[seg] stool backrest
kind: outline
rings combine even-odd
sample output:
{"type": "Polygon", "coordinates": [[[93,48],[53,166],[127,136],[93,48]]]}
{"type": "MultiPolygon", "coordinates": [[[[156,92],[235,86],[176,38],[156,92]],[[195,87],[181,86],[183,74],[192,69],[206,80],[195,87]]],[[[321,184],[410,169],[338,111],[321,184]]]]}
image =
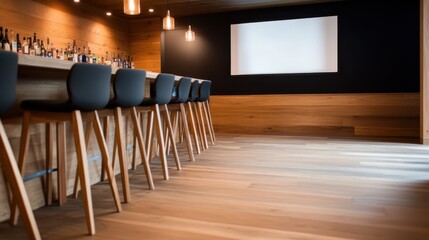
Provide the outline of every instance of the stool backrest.
{"type": "Polygon", "coordinates": [[[177,102],[180,103],[184,103],[188,100],[189,92],[190,94],[191,82],[191,78],[186,77],[182,77],[179,81],[177,87],[177,102]]]}
{"type": "Polygon", "coordinates": [[[16,97],[16,89],[18,66],[18,55],[12,52],[0,51],[0,115],[4,113],[14,104],[16,97]]]}
{"type": "Polygon", "coordinates": [[[195,82],[192,82],[188,101],[193,102],[194,102],[197,97],[197,95],[199,88],[199,82],[197,81],[193,81],[195,82]]]}
{"type": "Polygon", "coordinates": [[[125,107],[131,107],[139,105],[143,100],[145,95],[145,91],[146,71],[142,70],[130,69],[119,69],[116,73],[115,79],[113,83],[113,87],[115,96],[114,98],[116,106],[125,107]]]}
{"type": "Polygon", "coordinates": [[[69,96],[69,100],[74,108],[84,111],[92,111],[104,108],[108,103],[110,96],[111,67],[103,65],[80,63],[75,63],[72,67],[68,76],[67,84],[67,88],[69,96]]]}
{"type": "Polygon", "coordinates": [[[167,74],[162,73],[158,74],[155,80],[154,88],[152,89],[151,90],[151,98],[153,103],[163,105],[163,104],[167,104],[170,102],[172,95],[173,88],[175,79],[175,76],[171,74],[167,74]]]}
{"type": "Polygon", "coordinates": [[[203,81],[202,81],[200,85],[198,101],[201,102],[207,101],[209,99],[210,95],[211,81],[205,80],[203,81]]]}

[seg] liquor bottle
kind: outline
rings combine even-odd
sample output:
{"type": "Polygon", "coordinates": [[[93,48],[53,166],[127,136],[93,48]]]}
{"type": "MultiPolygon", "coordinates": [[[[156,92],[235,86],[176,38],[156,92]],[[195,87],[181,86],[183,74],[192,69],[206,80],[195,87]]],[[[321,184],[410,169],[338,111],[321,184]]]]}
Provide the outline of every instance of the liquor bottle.
{"type": "Polygon", "coordinates": [[[29,54],[33,56],[35,55],[34,43],[32,43],[32,39],[30,38],[28,38],[29,42],[29,54]]]}
{"type": "Polygon", "coordinates": [[[12,52],[15,52],[16,54],[17,50],[17,43],[15,39],[14,38],[14,32],[12,28],[11,31],[11,46],[12,52]]]}
{"type": "Polygon", "coordinates": [[[92,53],[89,47],[88,48],[88,59],[89,61],[88,62],[92,64],[93,62],[93,58],[92,53]]]}
{"type": "Polygon", "coordinates": [[[47,56],[45,46],[43,40],[41,40],[41,45],[40,49],[41,55],[42,57],[46,57],[47,56]]]}
{"type": "Polygon", "coordinates": [[[127,58],[125,53],[125,56],[124,54],[123,54],[121,54],[122,64],[122,68],[127,68],[127,64],[126,59],[127,58]]]}
{"type": "Polygon", "coordinates": [[[35,49],[36,51],[36,55],[38,56],[42,56],[42,52],[40,39],[37,39],[37,48],[35,49]]]}
{"type": "Polygon", "coordinates": [[[24,55],[25,54],[29,54],[29,50],[28,45],[26,38],[27,37],[23,37],[23,42],[22,47],[24,55]]]}
{"type": "Polygon", "coordinates": [[[16,36],[17,40],[17,52],[21,54],[23,53],[22,46],[20,40],[20,36],[17,32],[16,36]]]}
{"type": "Polygon", "coordinates": [[[34,33],[32,45],[34,49],[34,55],[38,55],[39,50],[39,46],[37,42],[37,40],[36,33],[34,33]]]}
{"type": "Polygon", "coordinates": [[[62,50],[64,49],[61,48],[58,55],[60,60],[65,60],[65,56],[64,58],[65,55],[65,52],[67,52],[62,50]]]}
{"type": "Polygon", "coordinates": [[[7,51],[11,51],[11,48],[8,36],[8,29],[5,29],[5,36],[3,42],[4,46],[4,50],[7,51]]]}
{"type": "Polygon", "coordinates": [[[64,60],[67,60],[72,61],[73,59],[73,54],[71,50],[71,46],[69,42],[67,45],[67,47],[64,51],[63,53],[64,57],[64,60]]]}
{"type": "Polygon", "coordinates": [[[82,62],[84,63],[88,62],[87,55],[87,53],[86,46],[83,47],[82,62]]]}
{"type": "Polygon", "coordinates": [[[111,62],[108,57],[108,51],[106,51],[106,55],[105,59],[104,64],[108,66],[111,66],[111,62]]]}
{"type": "Polygon", "coordinates": [[[0,39],[1,49],[4,49],[4,43],[3,42],[4,38],[3,31],[3,27],[0,27],[0,39]]]}
{"type": "Polygon", "coordinates": [[[52,49],[50,43],[49,37],[47,38],[46,51],[46,56],[50,58],[52,58],[53,54],[52,49]]]}
{"type": "Polygon", "coordinates": [[[117,62],[117,66],[118,68],[122,68],[122,62],[120,58],[120,54],[118,52],[117,62]]]}
{"type": "Polygon", "coordinates": [[[58,49],[55,49],[53,46],[53,42],[52,44],[51,47],[52,45],[51,50],[52,54],[52,58],[57,59],[58,59],[58,49]]]}
{"type": "Polygon", "coordinates": [[[73,62],[78,62],[78,52],[76,42],[76,40],[73,40],[73,56],[72,54],[73,58],[73,62]]]}
{"type": "Polygon", "coordinates": [[[131,57],[130,64],[131,68],[130,66],[131,69],[135,69],[134,60],[133,62],[133,57],[131,57]]]}
{"type": "Polygon", "coordinates": [[[82,63],[82,57],[83,55],[80,48],[78,48],[78,62],[81,63],[82,63]]]}

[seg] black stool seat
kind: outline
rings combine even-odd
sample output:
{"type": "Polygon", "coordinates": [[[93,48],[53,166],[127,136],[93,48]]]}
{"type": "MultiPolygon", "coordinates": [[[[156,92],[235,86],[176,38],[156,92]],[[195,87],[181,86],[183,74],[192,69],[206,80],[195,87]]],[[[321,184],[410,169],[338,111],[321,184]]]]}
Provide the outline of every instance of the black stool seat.
{"type": "Polygon", "coordinates": [[[188,102],[195,102],[196,97],[197,99],[197,95],[199,88],[199,82],[197,81],[193,81],[195,82],[192,82],[190,91],[189,93],[188,102]]]}
{"type": "Polygon", "coordinates": [[[113,80],[114,98],[110,100],[106,108],[112,108],[119,107],[126,108],[138,106],[142,101],[144,99],[145,91],[146,71],[142,70],[128,69],[119,69],[116,73],[115,79],[113,80]]]}
{"type": "Polygon", "coordinates": [[[192,82],[191,78],[186,77],[182,77],[176,84],[175,82],[176,88],[175,86],[176,94],[174,94],[170,101],[170,103],[183,103],[187,102],[190,91],[191,86],[191,82],[192,82]]]}
{"type": "Polygon", "coordinates": [[[204,102],[208,100],[210,96],[211,81],[205,80],[201,82],[199,92],[199,96],[195,98],[195,101],[200,102],[204,102]]]}
{"type": "Polygon", "coordinates": [[[143,106],[151,106],[155,104],[162,105],[170,103],[172,90],[173,89],[175,80],[175,76],[171,74],[165,74],[163,73],[158,75],[154,83],[151,84],[150,94],[151,94],[150,98],[148,98],[144,99],[140,105],[143,106]]]}
{"type": "Polygon", "coordinates": [[[39,100],[25,100],[21,103],[21,107],[25,110],[52,112],[69,112],[77,110],[84,112],[88,112],[98,110],[104,108],[108,103],[110,96],[110,84],[111,68],[103,65],[91,65],[82,63],[73,65],[67,80],[67,90],[69,97],[69,99],[65,101],[39,100]]]}

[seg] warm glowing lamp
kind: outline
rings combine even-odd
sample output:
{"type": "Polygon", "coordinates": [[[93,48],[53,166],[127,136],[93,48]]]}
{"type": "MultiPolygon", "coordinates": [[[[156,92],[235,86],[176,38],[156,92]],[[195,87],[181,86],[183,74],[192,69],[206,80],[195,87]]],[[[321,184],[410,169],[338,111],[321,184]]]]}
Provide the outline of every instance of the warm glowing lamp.
{"type": "Polygon", "coordinates": [[[167,15],[163,20],[163,29],[166,30],[174,30],[175,28],[175,23],[174,18],[170,16],[170,12],[168,9],[167,14],[167,15]]]}
{"type": "Polygon", "coordinates": [[[193,30],[192,32],[191,25],[189,25],[188,29],[185,33],[185,40],[189,42],[194,41],[195,41],[195,33],[193,30]]]}
{"type": "Polygon", "coordinates": [[[128,15],[136,15],[140,14],[140,0],[124,0],[124,13],[128,15]]]}

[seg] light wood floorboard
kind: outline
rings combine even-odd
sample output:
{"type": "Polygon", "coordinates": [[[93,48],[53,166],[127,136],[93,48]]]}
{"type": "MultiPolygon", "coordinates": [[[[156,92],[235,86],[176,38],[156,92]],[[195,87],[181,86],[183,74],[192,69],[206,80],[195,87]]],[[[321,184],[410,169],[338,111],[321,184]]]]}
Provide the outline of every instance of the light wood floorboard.
{"type": "MultiPolygon", "coordinates": [[[[172,155],[168,156],[171,177],[169,181],[163,180],[161,164],[158,158],[151,161],[156,191],[148,190],[142,165],[130,173],[132,203],[124,204],[122,213],[116,213],[107,182],[100,183],[92,187],[96,228],[96,236],[87,237],[81,199],[71,199],[62,207],[47,207],[34,211],[43,239],[264,239],[362,239],[375,240],[386,239],[393,240],[402,239],[429,240],[429,147],[411,143],[396,143],[377,140],[335,139],[320,137],[298,137],[218,134],[216,145],[196,156],[196,162],[182,161],[183,167],[182,171],[175,170],[172,155]]],[[[0,227],[0,239],[25,239],[26,235],[21,222],[16,228],[1,222],[0,227]]],[[[186,146],[181,144],[178,151],[181,156],[186,156],[186,146]]]]}

